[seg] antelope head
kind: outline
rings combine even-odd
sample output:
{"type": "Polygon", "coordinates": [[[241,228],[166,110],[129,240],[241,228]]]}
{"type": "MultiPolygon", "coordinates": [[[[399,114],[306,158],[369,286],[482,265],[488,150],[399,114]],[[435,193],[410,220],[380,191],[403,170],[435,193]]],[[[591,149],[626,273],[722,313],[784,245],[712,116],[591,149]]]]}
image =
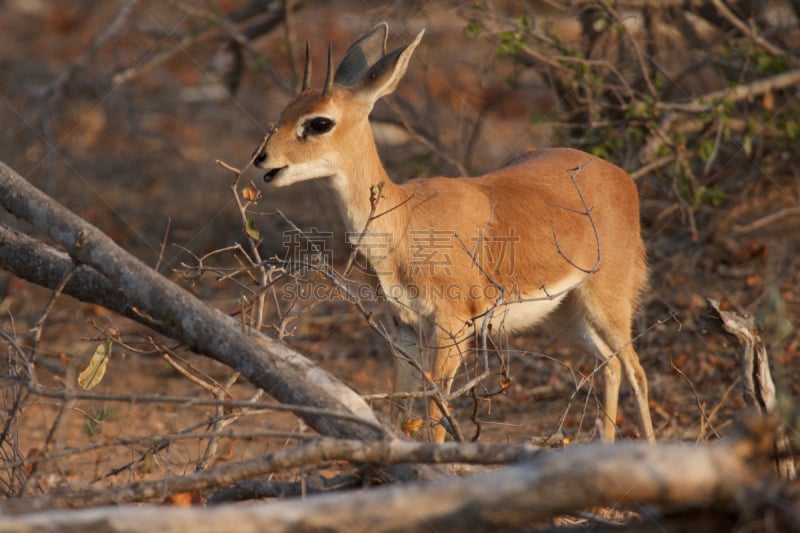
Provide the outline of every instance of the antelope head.
{"type": "Polygon", "coordinates": [[[311,76],[310,47],[306,45],[306,60],[301,92],[283,111],[263,149],[254,159],[256,166],[267,170],[263,179],[274,186],[284,186],[302,181],[321,178],[331,178],[338,181],[345,180],[348,166],[358,163],[359,158],[374,146],[368,116],[377,100],[393,91],[404,74],[414,50],[420,41],[424,30],[417,35],[413,42],[386,54],[386,43],[388,28],[387,23],[380,23],[352,45],[334,74],[330,46],[328,50],[327,74],[322,90],[316,90],[309,87],[311,76]]]}

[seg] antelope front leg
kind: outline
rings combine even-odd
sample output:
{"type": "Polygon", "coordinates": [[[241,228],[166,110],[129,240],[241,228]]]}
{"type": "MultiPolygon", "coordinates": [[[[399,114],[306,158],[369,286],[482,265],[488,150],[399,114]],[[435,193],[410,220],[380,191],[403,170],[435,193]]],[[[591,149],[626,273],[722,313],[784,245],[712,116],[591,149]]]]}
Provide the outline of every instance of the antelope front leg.
{"type": "MultiPolygon", "coordinates": [[[[394,341],[395,349],[393,354],[394,370],[393,393],[419,392],[425,380],[420,370],[426,368],[424,364],[423,349],[420,345],[418,333],[408,325],[396,319],[396,337],[394,341]]],[[[411,416],[414,402],[414,398],[394,398],[391,405],[391,419],[394,424],[398,425],[411,416]]]]}
{"type": "MultiPolygon", "coordinates": [[[[450,392],[456,372],[462,361],[462,355],[456,346],[449,347],[439,347],[436,351],[434,366],[434,382],[441,392],[446,395],[450,392]]],[[[430,399],[429,404],[429,413],[430,419],[433,425],[432,430],[432,440],[436,443],[443,443],[448,432],[445,426],[446,422],[442,409],[436,401],[430,399]]]]}

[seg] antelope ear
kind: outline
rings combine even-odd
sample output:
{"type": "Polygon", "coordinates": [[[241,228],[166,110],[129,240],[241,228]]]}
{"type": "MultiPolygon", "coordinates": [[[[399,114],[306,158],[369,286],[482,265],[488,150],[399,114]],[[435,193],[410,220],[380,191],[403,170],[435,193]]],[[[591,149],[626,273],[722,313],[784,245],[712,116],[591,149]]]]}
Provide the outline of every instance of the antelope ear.
{"type": "Polygon", "coordinates": [[[388,34],[388,26],[387,22],[381,22],[351,45],[337,69],[334,78],[334,83],[340,86],[349,87],[358,82],[371,67],[386,55],[386,45],[388,34]]]}
{"type": "Polygon", "coordinates": [[[411,43],[395,50],[386,55],[370,68],[351,90],[355,95],[373,105],[379,98],[393,92],[406,71],[411,57],[415,49],[421,40],[425,30],[422,29],[411,43]]]}

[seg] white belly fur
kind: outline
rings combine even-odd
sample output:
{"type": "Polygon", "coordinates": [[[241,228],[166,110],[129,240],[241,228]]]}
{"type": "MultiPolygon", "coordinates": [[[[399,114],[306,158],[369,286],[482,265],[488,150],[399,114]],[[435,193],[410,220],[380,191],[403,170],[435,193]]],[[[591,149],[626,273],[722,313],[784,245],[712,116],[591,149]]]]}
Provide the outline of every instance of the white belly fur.
{"type": "MultiPolygon", "coordinates": [[[[493,332],[515,333],[523,331],[531,328],[540,322],[557,308],[569,292],[580,285],[586,279],[586,275],[581,272],[576,275],[565,279],[555,284],[548,285],[546,292],[541,290],[521,295],[505,295],[504,302],[492,311],[491,324],[493,332]]],[[[432,303],[411,297],[401,286],[386,284],[393,288],[392,293],[388,299],[393,303],[402,321],[413,325],[422,317],[434,319],[440,309],[435,309],[432,303]]],[[[479,330],[483,325],[483,317],[458,317],[462,323],[474,318],[474,327],[479,330]]],[[[444,319],[444,316],[439,315],[439,319],[444,319]]]]}
{"type": "MultiPolygon", "coordinates": [[[[501,306],[494,310],[491,321],[492,331],[507,333],[520,332],[531,328],[540,322],[559,306],[565,295],[563,294],[551,299],[535,300],[515,302],[501,306]]],[[[482,320],[476,320],[475,327],[479,330],[482,326],[482,320]]]]}
{"type": "MultiPolygon", "coordinates": [[[[492,318],[492,329],[496,332],[510,333],[523,331],[531,328],[540,322],[557,308],[569,292],[582,284],[586,277],[582,272],[552,285],[548,285],[546,291],[538,291],[518,297],[506,297],[506,303],[494,310],[492,318]]],[[[476,322],[475,327],[480,328],[481,322],[476,322]]]]}

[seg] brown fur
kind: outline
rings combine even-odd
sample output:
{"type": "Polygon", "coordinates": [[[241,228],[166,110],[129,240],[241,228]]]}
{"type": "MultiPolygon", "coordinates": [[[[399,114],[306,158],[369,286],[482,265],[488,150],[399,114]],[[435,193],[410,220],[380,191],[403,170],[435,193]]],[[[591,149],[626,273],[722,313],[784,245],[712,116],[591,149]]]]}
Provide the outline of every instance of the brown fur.
{"type": "MultiPolygon", "coordinates": [[[[386,247],[363,247],[387,294],[391,296],[401,320],[427,336],[437,346],[432,371],[434,381],[446,395],[463,358],[464,343],[474,336],[473,328],[481,328],[481,316],[492,310],[494,330],[520,330],[548,318],[548,326],[568,330],[602,360],[606,384],[604,440],[613,441],[622,368],[635,393],[645,439],[654,439],[647,403],[647,380],[631,342],[631,320],[647,277],[644,248],[640,235],[638,194],[631,178],[619,167],[583,152],[567,148],[532,150],[504,169],[476,178],[428,178],[397,184],[390,180],[381,164],[367,118],[375,100],[392,91],[403,74],[419,37],[390,64],[376,66],[377,75],[353,87],[334,87],[327,97],[316,91],[306,90],[284,110],[259,165],[276,170],[276,186],[319,177],[330,179],[351,232],[367,231],[365,239],[389,236],[386,247]],[[319,115],[336,121],[334,129],[322,135],[297,136],[304,120],[319,115]],[[377,184],[383,184],[375,215],[370,221],[370,190],[377,184]]],[[[396,389],[418,389],[423,378],[406,368],[398,371],[396,389]]],[[[440,408],[432,402],[428,410],[435,427],[434,440],[444,440],[440,408]]]]}

